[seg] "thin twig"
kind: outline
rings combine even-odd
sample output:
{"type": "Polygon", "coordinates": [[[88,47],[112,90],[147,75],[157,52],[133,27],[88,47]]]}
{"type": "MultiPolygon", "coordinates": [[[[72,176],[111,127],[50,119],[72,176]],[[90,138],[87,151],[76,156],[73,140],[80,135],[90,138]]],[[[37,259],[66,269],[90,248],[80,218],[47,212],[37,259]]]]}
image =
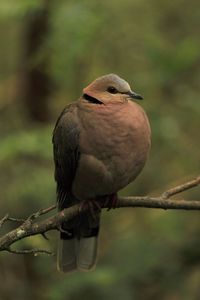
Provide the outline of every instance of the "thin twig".
{"type": "Polygon", "coordinates": [[[37,256],[39,254],[46,254],[54,256],[56,254],[52,252],[44,249],[31,249],[15,250],[10,248],[6,248],[8,249],[5,249],[5,251],[15,254],[34,254],[34,256],[37,256]]]}
{"type": "Polygon", "coordinates": [[[56,208],[56,205],[53,205],[49,207],[44,209],[40,209],[39,211],[32,214],[27,218],[28,219],[26,220],[31,222],[36,219],[43,215],[48,213],[56,208]]]}
{"type": "Polygon", "coordinates": [[[165,199],[167,199],[174,195],[182,192],[197,186],[200,185],[200,176],[195,179],[188,182],[180,185],[176,187],[170,189],[166,191],[162,194],[162,198],[165,199]]]}
{"type": "Polygon", "coordinates": [[[46,233],[44,232],[42,233],[41,234],[44,239],[48,241],[49,239],[46,235],[46,233]]]}
{"type": "Polygon", "coordinates": [[[0,221],[0,229],[4,224],[7,220],[8,220],[9,216],[7,213],[0,221]]]}
{"type": "Polygon", "coordinates": [[[16,218],[10,217],[8,217],[8,221],[17,222],[21,223],[25,222],[25,219],[16,218]]]}
{"type": "Polygon", "coordinates": [[[9,214],[6,214],[0,221],[0,229],[4,224],[5,223],[8,221],[21,223],[25,222],[25,219],[21,219],[10,217],[9,218],[9,214]]]}

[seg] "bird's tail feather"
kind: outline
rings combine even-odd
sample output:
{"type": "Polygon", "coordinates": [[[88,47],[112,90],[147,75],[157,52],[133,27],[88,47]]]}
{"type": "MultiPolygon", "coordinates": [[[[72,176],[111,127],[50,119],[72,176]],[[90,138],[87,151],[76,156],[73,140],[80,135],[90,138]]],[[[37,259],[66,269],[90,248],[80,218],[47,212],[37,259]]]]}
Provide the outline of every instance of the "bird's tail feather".
{"type": "Polygon", "coordinates": [[[97,258],[97,250],[98,238],[97,236],[94,236],[90,237],[82,237],[79,239],[75,237],[75,238],[64,240],[65,239],[60,239],[58,247],[57,264],[58,270],[64,272],[71,272],[76,270],[85,271],[89,271],[93,269],[95,267],[97,258]]]}
{"type": "Polygon", "coordinates": [[[95,267],[97,258],[97,252],[98,238],[97,236],[93,236],[91,237],[79,238],[81,239],[76,241],[78,241],[77,263],[77,269],[80,270],[85,271],[89,271],[93,269],[95,267]]]}
{"type": "Polygon", "coordinates": [[[82,215],[72,222],[64,223],[62,226],[63,231],[60,235],[60,239],[58,247],[57,264],[58,270],[65,272],[71,272],[77,270],[84,271],[88,271],[93,270],[96,264],[97,256],[98,237],[100,217],[100,213],[98,213],[95,220],[87,214],[82,215]]]}
{"type": "Polygon", "coordinates": [[[73,271],[77,269],[76,262],[76,247],[75,238],[69,239],[64,239],[60,238],[58,246],[57,259],[57,267],[59,271],[64,272],[69,272],[73,271]]]}

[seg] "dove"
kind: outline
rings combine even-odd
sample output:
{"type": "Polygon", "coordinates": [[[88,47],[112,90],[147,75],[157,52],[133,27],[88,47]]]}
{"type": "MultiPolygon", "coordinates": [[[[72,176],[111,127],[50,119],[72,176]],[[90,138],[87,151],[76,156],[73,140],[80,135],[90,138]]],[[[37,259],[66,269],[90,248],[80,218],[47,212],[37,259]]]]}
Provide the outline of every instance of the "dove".
{"type": "MultiPolygon", "coordinates": [[[[57,185],[57,198],[59,211],[78,203],[83,206],[85,203],[100,204],[103,199],[107,199],[111,208],[117,206],[117,192],[135,180],[144,167],[149,153],[151,142],[151,131],[148,119],[144,109],[135,101],[143,99],[140,95],[132,91],[129,84],[116,74],[110,74],[99,77],[85,88],[84,87],[81,97],[64,108],[56,123],[53,134],[53,147],[55,167],[55,178],[57,185]]],[[[98,238],[101,214],[99,210],[94,209],[95,217],[88,211],[80,214],[72,220],[63,223],[61,227],[57,259],[58,269],[63,272],[82,271],[89,271],[95,268],[97,257],[98,238]]]]}

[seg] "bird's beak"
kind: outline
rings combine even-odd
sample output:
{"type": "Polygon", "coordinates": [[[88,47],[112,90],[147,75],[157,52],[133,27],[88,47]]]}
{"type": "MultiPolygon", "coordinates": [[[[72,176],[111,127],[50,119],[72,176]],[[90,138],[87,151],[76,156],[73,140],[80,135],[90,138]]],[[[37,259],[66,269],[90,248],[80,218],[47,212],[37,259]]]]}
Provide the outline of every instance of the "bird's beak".
{"type": "Polygon", "coordinates": [[[130,92],[127,92],[127,95],[132,99],[142,100],[144,98],[142,96],[132,91],[128,91],[130,92]]]}

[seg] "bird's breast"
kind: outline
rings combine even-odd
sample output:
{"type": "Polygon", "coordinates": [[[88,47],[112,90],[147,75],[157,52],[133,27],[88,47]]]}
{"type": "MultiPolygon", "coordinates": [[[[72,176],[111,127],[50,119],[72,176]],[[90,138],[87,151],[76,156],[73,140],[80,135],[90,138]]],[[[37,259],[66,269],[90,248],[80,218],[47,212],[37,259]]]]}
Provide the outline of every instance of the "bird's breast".
{"type": "Polygon", "coordinates": [[[130,182],[136,177],[143,167],[147,157],[150,145],[150,129],[148,120],[144,111],[140,106],[131,102],[126,103],[126,104],[107,107],[100,110],[95,109],[91,111],[84,110],[80,110],[79,114],[80,116],[82,127],[80,138],[80,148],[82,155],[82,161],[80,160],[79,168],[78,172],[88,169],[84,176],[89,176],[90,180],[99,181],[98,183],[101,187],[102,191],[98,191],[98,193],[102,192],[104,194],[117,191],[128,184],[130,182]]]}

